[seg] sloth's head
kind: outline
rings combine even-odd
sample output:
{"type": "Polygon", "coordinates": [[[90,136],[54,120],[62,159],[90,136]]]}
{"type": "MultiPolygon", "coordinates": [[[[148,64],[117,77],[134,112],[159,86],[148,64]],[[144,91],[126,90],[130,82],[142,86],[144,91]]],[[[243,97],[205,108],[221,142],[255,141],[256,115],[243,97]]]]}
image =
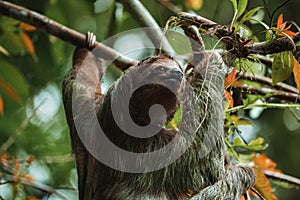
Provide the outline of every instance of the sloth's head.
{"type": "Polygon", "coordinates": [[[126,92],[131,94],[129,105],[129,109],[132,120],[139,126],[147,126],[150,122],[161,126],[167,120],[172,118],[178,107],[180,102],[181,85],[183,84],[183,74],[178,63],[168,56],[162,55],[156,55],[142,61],[138,65],[133,67],[120,79],[116,85],[116,89],[126,92]],[[163,117],[160,112],[153,114],[150,120],[149,111],[152,106],[157,104],[163,106],[167,115],[167,119],[162,119],[163,117]]]}

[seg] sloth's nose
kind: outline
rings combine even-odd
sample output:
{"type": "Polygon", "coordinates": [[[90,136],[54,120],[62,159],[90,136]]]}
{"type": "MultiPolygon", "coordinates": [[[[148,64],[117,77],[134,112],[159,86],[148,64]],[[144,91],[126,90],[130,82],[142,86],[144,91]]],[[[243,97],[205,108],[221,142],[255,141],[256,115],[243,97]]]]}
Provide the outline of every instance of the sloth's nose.
{"type": "Polygon", "coordinates": [[[170,74],[170,78],[173,79],[181,80],[183,78],[183,74],[179,69],[175,68],[171,68],[169,72],[170,74]]]}

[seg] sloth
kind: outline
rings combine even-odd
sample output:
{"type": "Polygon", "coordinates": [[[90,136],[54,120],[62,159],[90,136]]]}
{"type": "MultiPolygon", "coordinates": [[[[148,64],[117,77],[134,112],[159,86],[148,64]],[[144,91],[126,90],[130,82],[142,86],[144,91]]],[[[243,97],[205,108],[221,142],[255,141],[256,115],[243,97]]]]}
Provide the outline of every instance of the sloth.
{"type": "Polygon", "coordinates": [[[73,60],[73,66],[65,78],[63,84],[63,99],[66,116],[70,131],[73,152],[75,156],[78,175],[79,200],[130,200],[134,199],[169,200],[177,200],[181,199],[192,200],[215,200],[223,199],[238,200],[255,183],[255,174],[252,168],[244,165],[233,165],[225,164],[225,150],[223,123],[223,83],[224,79],[220,67],[223,63],[219,54],[213,51],[202,50],[194,54],[194,60],[190,63],[191,72],[185,76],[181,67],[172,57],[162,54],[152,56],[141,61],[136,65],[129,68],[110,88],[105,94],[101,90],[100,85],[104,70],[103,61],[95,56],[92,50],[95,46],[88,38],[87,46],[75,49],[73,60]],[[126,151],[146,155],[158,152],[153,159],[136,158],[128,162],[100,142],[95,124],[99,124],[106,137],[114,145],[126,151]],[[181,108],[181,120],[177,129],[167,128],[166,124],[171,121],[175,113],[181,108]],[[119,169],[102,162],[92,153],[94,150],[106,155],[112,163],[124,167],[119,169]],[[127,165],[137,169],[142,166],[140,171],[135,172],[126,170],[127,165]],[[91,113],[94,113],[96,120],[91,119],[91,113]],[[139,128],[132,129],[132,123],[139,128]],[[74,110],[74,101],[77,105],[74,110]],[[165,145],[171,148],[164,149],[165,145]],[[148,170],[154,166],[155,169],[148,170]]]}

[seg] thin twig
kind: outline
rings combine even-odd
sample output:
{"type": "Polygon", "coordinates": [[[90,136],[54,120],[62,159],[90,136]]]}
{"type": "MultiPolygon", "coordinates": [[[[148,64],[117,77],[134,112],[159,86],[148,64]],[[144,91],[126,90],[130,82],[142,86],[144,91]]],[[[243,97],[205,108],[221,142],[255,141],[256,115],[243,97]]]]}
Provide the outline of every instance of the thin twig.
{"type": "Polygon", "coordinates": [[[46,99],[43,99],[35,109],[34,107],[34,109],[30,116],[24,120],[21,124],[11,136],[1,145],[0,150],[0,154],[7,151],[7,150],[16,140],[20,135],[27,127],[30,121],[36,114],[37,109],[44,103],[46,99]]]}
{"type": "Polygon", "coordinates": [[[263,171],[265,175],[269,178],[280,181],[286,182],[295,186],[298,188],[300,188],[300,179],[284,174],[268,170],[265,170],[263,171]]]}
{"type": "Polygon", "coordinates": [[[226,113],[231,113],[236,112],[240,110],[250,109],[259,107],[264,108],[278,109],[295,108],[300,108],[300,104],[289,104],[265,103],[255,103],[253,104],[237,106],[233,108],[226,110],[226,113]]]}
{"type": "Polygon", "coordinates": [[[59,197],[64,200],[68,200],[67,198],[59,193],[54,189],[51,187],[50,186],[35,182],[32,182],[27,180],[23,178],[19,178],[18,180],[15,179],[11,176],[6,175],[5,179],[10,183],[20,183],[27,186],[37,189],[41,191],[43,191],[50,194],[54,194],[58,196],[59,197]]]}
{"type": "Polygon", "coordinates": [[[289,109],[289,110],[295,118],[296,119],[299,124],[300,122],[300,117],[291,109],[289,109]]]}
{"type": "Polygon", "coordinates": [[[172,47],[164,36],[160,26],[158,25],[152,16],[139,0],[118,0],[118,2],[122,3],[135,20],[139,23],[141,27],[152,27],[152,29],[145,29],[145,31],[148,36],[151,40],[155,47],[161,47],[162,52],[167,52],[167,54],[173,54],[174,51],[172,47]]]}
{"type": "Polygon", "coordinates": [[[240,85],[238,86],[233,86],[238,89],[242,92],[242,93],[260,95],[272,95],[277,97],[277,98],[293,102],[296,102],[300,100],[300,95],[296,93],[282,91],[270,88],[256,88],[252,86],[248,85],[240,85]]]}
{"type": "MultiPolygon", "coordinates": [[[[86,45],[85,35],[78,32],[54,21],[41,14],[5,1],[0,1],[0,14],[13,18],[31,25],[37,27],[37,28],[46,32],[66,42],[74,45],[78,47],[85,47],[86,45]]],[[[130,58],[127,57],[119,53],[111,48],[100,43],[96,43],[97,47],[101,53],[99,56],[105,60],[111,61],[118,67],[123,70],[135,64],[136,62],[130,58]]]]}
{"type": "Polygon", "coordinates": [[[264,197],[253,187],[252,186],[251,191],[255,194],[262,200],[264,200],[264,197]]]}
{"type": "Polygon", "coordinates": [[[158,2],[169,10],[174,14],[176,15],[178,13],[182,11],[182,9],[175,5],[171,2],[168,0],[157,0],[158,2]]]}
{"type": "Polygon", "coordinates": [[[283,89],[285,91],[295,93],[297,94],[298,93],[298,89],[290,85],[286,84],[282,82],[280,82],[275,85],[272,84],[272,79],[268,77],[259,75],[253,75],[246,73],[242,73],[244,74],[240,74],[240,78],[243,79],[254,81],[259,83],[266,84],[275,88],[279,89],[283,89]]]}
{"type": "Polygon", "coordinates": [[[287,4],[290,0],[286,0],[276,8],[272,13],[270,21],[270,27],[273,25],[273,21],[275,13],[281,8],[287,4]]]}

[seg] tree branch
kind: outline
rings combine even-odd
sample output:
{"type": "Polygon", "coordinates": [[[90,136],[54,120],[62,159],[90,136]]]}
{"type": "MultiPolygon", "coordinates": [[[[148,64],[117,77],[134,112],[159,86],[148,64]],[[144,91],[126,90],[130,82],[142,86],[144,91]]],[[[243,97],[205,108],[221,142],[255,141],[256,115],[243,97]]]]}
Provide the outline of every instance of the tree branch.
{"type": "Polygon", "coordinates": [[[298,93],[298,89],[290,85],[286,84],[282,82],[280,82],[275,85],[272,84],[272,80],[271,78],[259,75],[252,75],[245,73],[247,74],[241,74],[240,77],[242,79],[253,81],[260,82],[258,83],[266,84],[273,87],[278,89],[282,89],[288,92],[296,93],[296,94],[298,93]]]}
{"type": "Polygon", "coordinates": [[[23,178],[18,179],[18,180],[15,179],[11,176],[10,175],[6,175],[5,178],[8,181],[5,183],[20,183],[27,186],[34,188],[47,193],[50,194],[54,194],[58,196],[60,198],[64,200],[67,200],[67,198],[59,193],[53,188],[47,185],[42,184],[37,182],[32,182],[27,180],[23,178]]]}
{"type": "MultiPolygon", "coordinates": [[[[31,25],[37,27],[37,28],[46,32],[66,42],[74,45],[78,47],[82,47],[86,46],[85,35],[78,32],[54,21],[41,14],[5,1],[0,1],[0,14],[13,18],[31,25]]],[[[111,61],[119,68],[123,70],[137,63],[132,59],[124,56],[119,53],[111,48],[100,43],[96,43],[98,50],[99,54],[98,56],[106,60],[111,61]]]]}
{"type": "Polygon", "coordinates": [[[300,188],[300,179],[284,174],[268,170],[264,170],[264,173],[267,177],[272,179],[275,180],[286,182],[293,185],[298,188],[300,188]]]}
{"type": "Polygon", "coordinates": [[[243,58],[247,58],[251,54],[258,54],[262,55],[273,54],[285,51],[290,51],[295,49],[295,43],[300,40],[300,32],[296,33],[296,35],[292,37],[283,36],[276,38],[270,42],[258,42],[251,44],[247,45],[243,44],[243,40],[238,34],[231,30],[226,26],[218,24],[212,21],[200,16],[184,12],[180,12],[175,20],[175,26],[180,26],[187,27],[193,25],[201,29],[205,32],[217,36],[225,45],[226,43],[226,48],[233,56],[243,58]]]}
{"type": "Polygon", "coordinates": [[[235,86],[233,87],[237,89],[241,91],[240,92],[249,94],[262,95],[270,95],[270,94],[277,97],[278,98],[284,100],[295,102],[300,100],[300,95],[296,93],[282,91],[270,88],[256,88],[252,86],[246,85],[241,85],[239,86],[235,86]]]}

